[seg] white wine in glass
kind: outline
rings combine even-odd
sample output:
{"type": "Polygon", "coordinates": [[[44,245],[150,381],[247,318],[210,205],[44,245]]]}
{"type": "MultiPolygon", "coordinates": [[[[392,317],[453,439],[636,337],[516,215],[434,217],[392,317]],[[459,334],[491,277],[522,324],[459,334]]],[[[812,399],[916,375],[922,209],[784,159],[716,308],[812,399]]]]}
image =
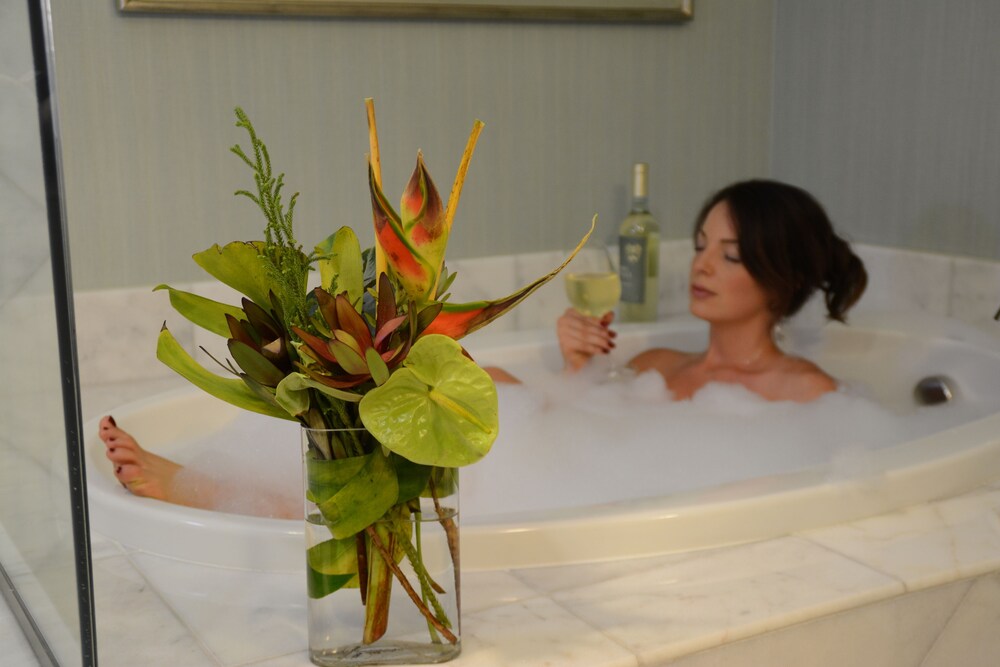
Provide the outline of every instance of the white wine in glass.
{"type": "MultiPolygon", "coordinates": [[[[574,309],[587,316],[600,318],[606,313],[615,309],[621,297],[621,284],[619,276],[607,253],[594,250],[581,251],[565,276],[565,286],[567,298],[574,309]]],[[[609,369],[604,379],[605,382],[622,380],[630,375],[629,371],[618,366],[612,353],[608,354],[609,369]]]]}
{"type": "Polygon", "coordinates": [[[621,293],[621,284],[618,274],[612,271],[602,272],[567,273],[565,280],[566,294],[571,304],[575,309],[588,316],[599,317],[612,310],[617,306],[621,293]]]}

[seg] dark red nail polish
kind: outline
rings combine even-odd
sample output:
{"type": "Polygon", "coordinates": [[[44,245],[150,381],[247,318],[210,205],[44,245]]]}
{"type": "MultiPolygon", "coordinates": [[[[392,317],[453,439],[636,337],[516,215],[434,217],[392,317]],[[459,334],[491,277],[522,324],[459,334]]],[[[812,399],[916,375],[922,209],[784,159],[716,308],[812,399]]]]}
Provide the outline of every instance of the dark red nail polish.
{"type": "Polygon", "coordinates": [[[122,470],[122,466],[117,466],[116,469],[116,475],[119,474],[121,474],[122,470]]]}
{"type": "Polygon", "coordinates": [[[117,427],[117,425],[113,417],[114,416],[109,415],[108,418],[109,421],[112,425],[113,426],[117,427]]]}

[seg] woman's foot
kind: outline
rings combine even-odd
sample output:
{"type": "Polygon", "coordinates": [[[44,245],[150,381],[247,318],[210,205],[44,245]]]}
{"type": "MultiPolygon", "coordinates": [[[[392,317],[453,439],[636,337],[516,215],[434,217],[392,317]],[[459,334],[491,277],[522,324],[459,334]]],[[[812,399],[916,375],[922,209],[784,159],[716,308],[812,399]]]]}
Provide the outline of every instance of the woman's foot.
{"type": "Polygon", "coordinates": [[[107,416],[100,421],[99,436],[106,446],[106,456],[113,462],[115,476],[125,488],[135,495],[173,502],[178,502],[172,498],[174,477],[181,468],[179,464],[144,450],[131,435],[117,427],[113,417],[107,416]]]}

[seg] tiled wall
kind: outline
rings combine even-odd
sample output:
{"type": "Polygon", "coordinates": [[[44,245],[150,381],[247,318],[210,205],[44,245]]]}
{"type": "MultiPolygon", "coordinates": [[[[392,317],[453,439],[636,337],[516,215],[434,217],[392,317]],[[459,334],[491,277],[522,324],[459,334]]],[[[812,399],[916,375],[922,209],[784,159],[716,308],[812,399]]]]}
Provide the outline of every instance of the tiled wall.
{"type": "MultiPolygon", "coordinates": [[[[222,339],[193,326],[170,308],[166,292],[145,288],[80,292],[75,295],[81,372],[84,385],[169,376],[173,373],[155,359],[156,336],[164,320],[180,342],[210,368],[213,364],[197,347],[203,346],[221,359],[228,356],[222,339]]],[[[856,311],[916,311],[957,318],[974,324],[1000,336],[1000,324],[990,319],[1000,304],[1000,263],[868,246],[856,247],[869,270],[869,287],[856,311]]],[[[453,302],[504,297],[559,265],[565,256],[555,251],[511,256],[500,256],[450,262],[449,269],[458,273],[452,292],[453,302]]],[[[552,328],[557,317],[568,307],[561,278],[557,278],[537,291],[507,315],[489,326],[495,331],[552,328]]],[[[687,240],[662,243],[660,317],[687,314],[687,271],[692,251],[687,240]]],[[[215,282],[173,285],[223,302],[236,303],[239,297],[232,290],[215,282]]],[[[817,303],[807,305],[797,319],[801,324],[816,324],[824,321],[817,303]]]]}

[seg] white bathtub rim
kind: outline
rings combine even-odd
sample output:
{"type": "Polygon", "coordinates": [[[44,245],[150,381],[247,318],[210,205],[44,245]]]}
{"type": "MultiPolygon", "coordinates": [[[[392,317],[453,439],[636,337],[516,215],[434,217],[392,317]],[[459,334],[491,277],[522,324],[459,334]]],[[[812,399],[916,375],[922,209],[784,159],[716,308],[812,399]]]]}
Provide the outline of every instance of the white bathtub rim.
{"type": "MultiPolygon", "coordinates": [[[[763,478],[768,487],[748,495],[740,482],[707,490],[594,506],[462,521],[463,567],[471,571],[600,561],[694,550],[770,538],[800,530],[849,521],[972,490],[1000,477],[1000,413],[870,454],[871,474],[853,479],[831,479],[830,469],[815,469],[763,478]],[[807,521],[787,516],[790,506],[807,521]]],[[[241,569],[297,572],[304,566],[302,522],[230,514],[179,506],[130,495],[114,478],[97,433],[98,419],[87,423],[88,481],[92,529],[129,547],[183,560],[241,569]]],[[[119,407],[115,412],[125,419],[152,408],[166,409],[172,399],[216,400],[193,388],[181,388],[119,407]]]]}

